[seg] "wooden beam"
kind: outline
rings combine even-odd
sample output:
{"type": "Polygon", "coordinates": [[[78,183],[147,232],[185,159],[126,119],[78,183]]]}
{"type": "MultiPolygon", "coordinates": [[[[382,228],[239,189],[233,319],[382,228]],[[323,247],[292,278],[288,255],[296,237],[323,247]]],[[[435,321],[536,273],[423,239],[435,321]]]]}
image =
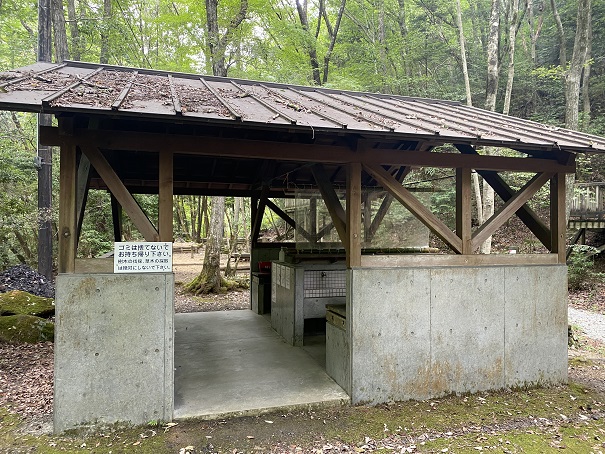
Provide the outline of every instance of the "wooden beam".
{"type": "Polygon", "coordinates": [[[166,242],[173,242],[173,153],[167,149],[159,153],[159,217],[158,221],[159,233],[159,240],[166,242]]]}
{"type": "Polygon", "coordinates": [[[347,268],[361,267],[361,195],[362,191],[361,184],[361,164],[357,162],[347,164],[347,182],[346,211],[347,221],[346,223],[348,247],[346,257],[347,268]]]}
{"type": "Polygon", "coordinates": [[[111,206],[113,226],[114,242],[122,242],[122,209],[119,203],[113,194],[110,193],[111,202],[111,206]]]}
{"type": "Polygon", "coordinates": [[[436,235],[448,245],[457,253],[462,254],[462,240],[406,189],[393,177],[380,166],[363,163],[363,169],[372,176],[416,217],[436,235]]]}
{"type": "Polygon", "coordinates": [[[252,244],[257,244],[259,236],[263,217],[264,217],[265,207],[268,200],[267,196],[268,192],[268,187],[264,186],[261,192],[261,196],[258,200],[258,205],[255,207],[253,202],[252,234],[251,239],[252,244]]]}
{"type": "Polygon", "coordinates": [[[309,200],[310,218],[309,222],[311,227],[310,232],[316,238],[316,242],[321,238],[317,238],[317,198],[312,196],[309,200]]]}
{"type": "Polygon", "coordinates": [[[518,210],[530,200],[535,194],[553,175],[552,173],[538,173],[529,181],[495,213],[478,228],[473,235],[472,240],[472,244],[473,248],[478,248],[501,226],[518,210]]]}
{"type": "MultiPolygon", "coordinates": [[[[354,151],[351,147],[340,145],[327,145],[227,138],[204,136],[134,132],[112,130],[108,131],[76,129],[75,134],[78,140],[94,144],[102,149],[114,150],[159,152],[169,148],[175,153],[225,157],[265,159],[284,161],[327,163],[344,163],[351,162],[352,158],[371,164],[386,164],[404,166],[420,166],[444,168],[466,167],[481,170],[531,172],[552,172],[575,173],[575,163],[561,164],[555,159],[520,158],[469,154],[445,153],[374,148],[361,148],[354,151]]],[[[68,139],[60,136],[56,128],[46,127],[40,129],[40,139],[42,144],[53,145],[61,144],[68,139]]]]}
{"type": "Polygon", "coordinates": [[[462,254],[473,254],[472,242],[471,217],[471,169],[465,168],[456,168],[456,233],[462,242],[462,254]]]}
{"type": "Polygon", "coordinates": [[[77,171],[76,203],[77,215],[77,236],[76,243],[78,244],[80,239],[86,204],[87,202],[90,179],[91,175],[90,168],[90,162],[84,154],[80,153],[80,158],[77,171]]]}
{"type": "Polygon", "coordinates": [[[76,246],[77,236],[76,188],[77,177],[76,160],[76,147],[73,145],[62,147],[60,153],[60,186],[59,219],[58,270],[59,273],[75,273],[75,268],[76,246]]]}
{"type": "MultiPolygon", "coordinates": [[[[527,206],[523,206],[515,213],[521,220],[539,240],[546,248],[550,250],[551,240],[549,228],[544,223],[533,210],[527,206]]],[[[516,193],[496,172],[482,170],[477,170],[477,172],[494,190],[505,203],[516,193]]],[[[456,144],[455,146],[463,153],[474,155],[478,154],[471,146],[456,144]]]]}
{"type": "Polygon", "coordinates": [[[346,215],[339,199],[321,164],[316,164],[311,167],[311,171],[314,177],[328,211],[331,217],[332,221],[345,248],[348,252],[348,240],[345,221],[346,215]]]}
{"type": "Polygon", "coordinates": [[[82,149],[111,192],[131,219],[146,241],[159,241],[159,235],[157,231],[113,169],[100,150],[91,145],[82,146],[82,149]]]}
{"type": "MultiPolygon", "coordinates": [[[[380,206],[370,226],[369,231],[367,235],[367,241],[371,241],[375,235],[385,217],[389,210],[393,200],[393,194],[387,193],[380,206]]],[[[398,173],[396,177],[397,181],[401,184],[404,180],[406,176],[410,173],[412,169],[408,166],[403,169],[403,171],[398,173]]]]}
{"type": "Polygon", "coordinates": [[[551,238],[551,252],[558,255],[558,262],[562,264],[566,263],[566,251],[565,247],[566,227],[566,175],[559,173],[551,177],[550,194],[550,216],[551,238]]]}
{"type": "Polygon", "coordinates": [[[289,225],[297,231],[308,241],[312,243],[316,242],[316,238],[299,225],[286,213],[273,202],[267,198],[266,205],[289,225]]]}

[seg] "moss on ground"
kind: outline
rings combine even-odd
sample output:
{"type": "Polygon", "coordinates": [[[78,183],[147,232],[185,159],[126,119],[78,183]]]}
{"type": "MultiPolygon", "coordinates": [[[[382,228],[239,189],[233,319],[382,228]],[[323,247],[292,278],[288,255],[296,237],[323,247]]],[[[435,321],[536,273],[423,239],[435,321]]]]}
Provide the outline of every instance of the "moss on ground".
{"type": "MultiPolygon", "coordinates": [[[[113,426],[93,433],[82,431],[61,436],[24,434],[21,420],[0,408],[0,452],[34,452],[47,454],[92,452],[100,454],[137,453],[193,453],[330,452],[429,452],[472,453],[481,451],[519,453],[540,453],[557,452],[564,448],[570,452],[605,452],[605,395],[573,383],[568,386],[526,389],[448,397],[421,402],[400,402],[372,407],[339,407],[314,410],[270,413],[255,417],[234,418],[218,421],[180,421],[175,425],[150,425],[126,428],[113,426]]],[[[589,362],[578,360],[576,367],[592,368],[589,362]]]]}
{"type": "Polygon", "coordinates": [[[22,291],[14,290],[4,293],[0,293],[0,315],[31,315],[46,318],[51,317],[55,313],[54,299],[41,297],[22,291]]]}
{"type": "Polygon", "coordinates": [[[54,323],[48,321],[42,318],[29,315],[15,315],[11,316],[4,316],[0,317],[0,342],[15,343],[33,343],[50,341],[54,341],[54,323]]]}

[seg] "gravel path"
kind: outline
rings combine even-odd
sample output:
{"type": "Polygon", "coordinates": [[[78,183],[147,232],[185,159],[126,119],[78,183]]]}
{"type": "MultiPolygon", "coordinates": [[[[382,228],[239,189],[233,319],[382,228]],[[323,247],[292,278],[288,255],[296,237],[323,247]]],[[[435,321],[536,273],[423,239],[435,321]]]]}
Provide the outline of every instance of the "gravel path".
{"type": "Polygon", "coordinates": [[[605,342],[605,315],[589,311],[568,307],[568,313],[569,323],[571,324],[578,325],[586,334],[590,338],[601,342],[605,342]]]}

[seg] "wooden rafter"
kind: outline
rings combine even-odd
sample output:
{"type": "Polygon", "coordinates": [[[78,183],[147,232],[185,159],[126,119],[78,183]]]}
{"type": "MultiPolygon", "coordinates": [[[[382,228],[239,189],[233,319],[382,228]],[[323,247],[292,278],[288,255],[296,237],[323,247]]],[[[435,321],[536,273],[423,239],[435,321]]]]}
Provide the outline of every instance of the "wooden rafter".
{"type": "Polygon", "coordinates": [[[82,151],[88,158],[95,169],[99,174],[111,192],[131,219],[134,224],[144,237],[146,241],[158,241],[159,237],[158,232],[146,215],[137,203],[101,152],[93,144],[80,144],[82,151]]]}
{"type": "Polygon", "coordinates": [[[344,246],[348,251],[348,244],[346,228],[346,214],[334,189],[326,174],[324,167],[320,164],[316,164],[311,167],[311,171],[315,179],[327,209],[331,217],[333,223],[344,246]]]}
{"type": "Polygon", "coordinates": [[[473,248],[477,248],[484,242],[518,210],[530,200],[533,195],[555,174],[549,173],[539,173],[532,178],[496,212],[475,231],[472,238],[472,242],[473,248]]]}
{"type": "Polygon", "coordinates": [[[253,208],[252,219],[252,224],[251,239],[252,244],[257,244],[259,236],[266,205],[268,200],[267,196],[268,192],[268,186],[263,186],[261,193],[260,198],[256,199],[257,198],[253,199],[252,204],[253,208]]]}
{"type": "MultiPolygon", "coordinates": [[[[373,219],[366,235],[366,240],[371,241],[375,235],[385,217],[388,212],[393,200],[393,196],[391,193],[387,193],[384,198],[376,214],[373,219]]],[[[408,166],[401,169],[402,170],[396,174],[395,179],[401,184],[409,173],[411,172],[412,168],[408,166]]]]}
{"type": "Polygon", "coordinates": [[[457,253],[462,253],[462,240],[454,233],[427,208],[406,189],[392,176],[380,166],[363,163],[363,169],[371,175],[416,217],[436,235],[448,245],[457,253]]]}
{"type": "Polygon", "coordinates": [[[77,217],[77,242],[79,242],[81,230],[83,222],[86,203],[87,202],[90,179],[91,175],[90,168],[90,162],[84,154],[80,154],[80,159],[78,164],[77,173],[76,201],[77,217]]]}

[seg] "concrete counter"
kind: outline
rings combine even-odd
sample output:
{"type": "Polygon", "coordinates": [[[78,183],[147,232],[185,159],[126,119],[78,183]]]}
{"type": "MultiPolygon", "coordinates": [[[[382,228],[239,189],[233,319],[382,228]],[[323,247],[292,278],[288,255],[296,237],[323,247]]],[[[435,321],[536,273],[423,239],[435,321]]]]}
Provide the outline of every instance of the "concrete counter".
{"type": "Polygon", "coordinates": [[[272,326],[288,343],[298,346],[303,346],[304,330],[304,323],[305,319],[326,318],[326,304],[344,304],[346,299],[346,272],[344,263],[307,263],[303,262],[297,264],[275,261],[272,265],[271,288],[271,320],[272,326]]]}

